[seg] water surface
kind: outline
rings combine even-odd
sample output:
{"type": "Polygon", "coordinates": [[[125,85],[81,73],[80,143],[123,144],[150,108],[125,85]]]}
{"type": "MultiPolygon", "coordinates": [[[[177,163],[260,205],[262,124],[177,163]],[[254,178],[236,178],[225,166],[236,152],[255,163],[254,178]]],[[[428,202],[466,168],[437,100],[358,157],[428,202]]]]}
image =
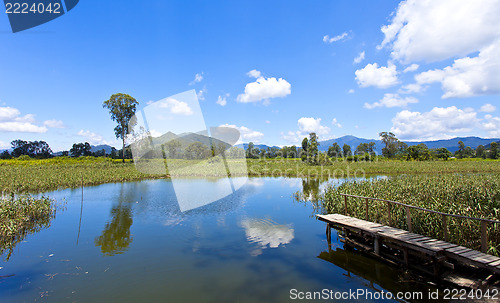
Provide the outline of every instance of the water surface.
{"type": "MultiPolygon", "coordinates": [[[[427,284],[415,281],[414,277],[398,269],[343,249],[334,232],[332,248],[328,248],[325,235],[325,225],[314,218],[315,211],[309,202],[295,202],[292,194],[303,189],[313,194],[321,189],[321,181],[290,178],[251,178],[245,186],[232,195],[205,206],[181,213],[171,182],[167,180],[147,180],[139,182],[108,184],[84,188],[82,209],[82,189],[54,191],[46,194],[60,201],[66,201],[66,210],[57,214],[50,227],[28,237],[18,245],[9,260],[0,262],[0,302],[290,302],[290,290],[310,292],[326,289],[340,292],[361,289],[375,293],[381,291],[427,291],[427,284]]],[[[195,192],[202,193],[204,188],[217,186],[217,180],[187,179],[186,183],[195,192]]]]}

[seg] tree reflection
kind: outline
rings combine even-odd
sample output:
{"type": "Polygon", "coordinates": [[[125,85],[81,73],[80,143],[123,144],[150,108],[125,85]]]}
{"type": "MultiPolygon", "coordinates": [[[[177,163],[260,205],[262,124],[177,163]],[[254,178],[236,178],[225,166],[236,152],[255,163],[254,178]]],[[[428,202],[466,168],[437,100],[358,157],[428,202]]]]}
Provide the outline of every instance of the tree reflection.
{"type": "Polygon", "coordinates": [[[302,179],[302,197],[304,200],[313,201],[317,200],[319,193],[319,188],[321,181],[319,178],[305,178],[307,179],[302,179]]]}
{"type": "Polygon", "coordinates": [[[95,239],[95,245],[101,247],[101,252],[106,255],[111,256],[116,254],[120,254],[126,251],[133,239],[130,232],[130,228],[133,223],[131,205],[120,202],[119,204],[114,206],[111,211],[112,221],[107,223],[101,235],[95,239]]]}

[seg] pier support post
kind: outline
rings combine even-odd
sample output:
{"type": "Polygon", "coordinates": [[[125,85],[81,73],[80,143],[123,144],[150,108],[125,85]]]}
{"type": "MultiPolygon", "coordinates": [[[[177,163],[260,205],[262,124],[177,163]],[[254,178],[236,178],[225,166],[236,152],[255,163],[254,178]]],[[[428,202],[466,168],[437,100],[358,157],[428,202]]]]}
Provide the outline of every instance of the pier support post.
{"type": "Polygon", "coordinates": [[[485,221],[481,221],[481,251],[484,253],[486,253],[488,249],[488,243],[487,226],[487,222],[485,221]]]}
{"type": "Polygon", "coordinates": [[[326,233],[327,241],[329,248],[331,245],[331,227],[329,223],[327,223],[326,226],[326,233]]]}
{"type": "Polygon", "coordinates": [[[376,255],[380,255],[380,243],[379,238],[380,237],[376,236],[374,238],[374,251],[376,255]]]}

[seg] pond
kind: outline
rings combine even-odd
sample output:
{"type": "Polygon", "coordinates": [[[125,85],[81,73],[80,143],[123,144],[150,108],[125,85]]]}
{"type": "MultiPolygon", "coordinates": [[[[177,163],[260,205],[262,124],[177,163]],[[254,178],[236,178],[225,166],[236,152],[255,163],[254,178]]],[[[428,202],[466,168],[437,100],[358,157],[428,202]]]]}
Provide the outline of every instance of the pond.
{"type": "MultiPolygon", "coordinates": [[[[82,201],[82,189],[69,189],[45,193],[60,202],[66,201],[66,211],[58,212],[50,227],[29,236],[16,246],[9,260],[3,258],[0,264],[0,302],[285,302],[317,292],[330,296],[359,291],[365,292],[366,296],[348,298],[344,301],[368,301],[382,292],[421,291],[427,293],[432,286],[399,269],[344,249],[334,233],[331,251],[328,247],[325,234],[325,224],[315,219],[312,203],[295,201],[292,194],[303,189],[307,192],[317,192],[324,184],[318,180],[290,178],[250,178],[246,184],[231,195],[210,204],[182,212],[170,180],[146,180],[138,182],[106,184],[84,188],[82,201]]],[[[218,180],[198,179],[185,179],[183,185],[199,195],[218,184],[218,180]]]]}

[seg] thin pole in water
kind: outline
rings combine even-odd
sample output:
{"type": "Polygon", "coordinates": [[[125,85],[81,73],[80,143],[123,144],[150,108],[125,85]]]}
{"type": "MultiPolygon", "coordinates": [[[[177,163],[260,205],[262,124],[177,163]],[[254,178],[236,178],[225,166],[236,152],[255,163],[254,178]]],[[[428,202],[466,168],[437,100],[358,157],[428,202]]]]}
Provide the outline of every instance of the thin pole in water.
{"type": "Polygon", "coordinates": [[[82,215],[83,207],[83,174],[82,176],[81,187],[82,191],[81,200],[81,207],[79,223],[78,233],[77,240],[77,244],[78,246],[80,232],[81,226],[82,215]]]}

